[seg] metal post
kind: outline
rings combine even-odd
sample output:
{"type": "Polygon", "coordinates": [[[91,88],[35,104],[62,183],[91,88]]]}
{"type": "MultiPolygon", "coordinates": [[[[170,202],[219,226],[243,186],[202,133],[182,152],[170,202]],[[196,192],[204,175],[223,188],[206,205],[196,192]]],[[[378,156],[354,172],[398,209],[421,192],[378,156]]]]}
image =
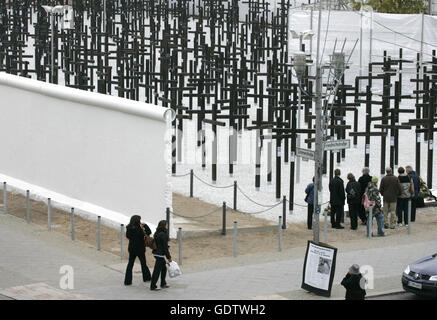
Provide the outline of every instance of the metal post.
{"type": "Polygon", "coordinates": [[[226,235],[226,202],[223,202],[222,209],[222,235],[226,235]]]}
{"type": "Polygon", "coordinates": [[[166,209],[166,219],[168,226],[168,230],[170,230],[170,209],[168,206],[166,209]]]}
{"type": "Polygon", "coordinates": [[[234,231],[233,248],[233,254],[235,258],[237,255],[237,221],[234,221],[234,231]]]}
{"type": "Polygon", "coordinates": [[[237,209],[237,181],[234,181],[234,201],[233,210],[236,211],[237,209]]]}
{"type": "Polygon", "coordinates": [[[322,0],[319,4],[318,29],[317,43],[316,66],[316,90],[315,94],[316,122],[315,147],[315,168],[314,199],[313,229],[314,241],[317,245],[319,242],[319,216],[320,210],[319,191],[321,191],[322,179],[323,145],[322,144],[322,77],[320,59],[321,22],[322,7],[322,0]]]}
{"type": "Polygon", "coordinates": [[[5,182],[3,182],[3,205],[4,213],[6,216],[7,212],[7,183],[5,182]]]}
{"type": "Polygon", "coordinates": [[[194,173],[192,169],[190,171],[190,198],[193,198],[193,179],[194,173]]]}
{"type": "Polygon", "coordinates": [[[106,0],[103,0],[103,20],[102,18],[103,22],[103,33],[106,33],[106,0]]]}
{"type": "Polygon", "coordinates": [[[372,50],[373,40],[372,42],[373,34],[373,14],[374,13],[370,12],[370,30],[369,39],[370,37],[369,44],[369,65],[372,61],[372,50]]]}
{"type": "Polygon", "coordinates": [[[97,241],[97,250],[101,251],[101,216],[98,216],[98,221],[97,221],[98,226],[97,241]]]}
{"type": "Polygon", "coordinates": [[[55,21],[55,17],[53,12],[51,12],[52,35],[51,42],[51,83],[54,83],[54,45],[54,33],[55,21]]]}
{"type": "Polygon", "coordinates": [[[408,199],[408,222],[407,220],[408,226],[408,234],[411,234],[411,205],[412,207],[411,199],[408,199]]]}
{"type": "Polygon", "coordinates": [[[26,190],[26,222],[29,223],[30,223],[30,204],[29,202],[30,194],[29,190],[26,190]]]}
{"type": "Polygon", "coordinates": [[[71,235],[73,242],[75,239],[75,225],[74,212],[74,208],[71,208],[71,235]]]}
{"type": "Polygon", "coordinates": [[[179,265],[182,265],[182,229],[180,226],[178,229],[178,240],[179,256],[179,265]]]}
{"type": "Polygon", "coordinates": [[[328,219],[327,221],[328,217],[327,219],[328,216],[326,212],[326,215],[324,217],[324,243],[328,243],[327,236],[327,231],[328,219]]]}
{"type": "MultiPolygon", "coordinates": [[[[298,119],[297,120],[297,128],[301,130],[301,111],[302,105],[301,101],[302,96],[300,86],[298,88],[298,110],[297,115],[298,119]]],[[[295,160],[296,166],[296,170],[295,174],[296,184],[300,183],[300,169],[301,159],[302,158],[298,157],[295,160]]],[[[301,146],[301,141],[300,134],[296,134],[296,145],[299,149],[301,146]]]]}
{"type": "Polygon", "coordinates": [[[279,236],[278,242],[279,240],[278,247],[278,251],[281,252],[282,250],[282,226],[281,228],[282,224],[282,218],[283,217],[279,216],[278,233],[278,238],[279,236]]]}
{"type": "Polygon", "coordinates": [[[373,226],[373,206],[370,206],[369,209],[369,213],[367,221],[367,226],[368,238],[372,238],[373,226]]]}
{"type": "Polygon", "coordinates": [[[283,216],[282,223],[283,221],[282,228],[282,229],[286,229],[286,196],[283,196],[283,216]]]}
{"type": "MultiPolygon", "coordinates": [[[[362,53],[363,45],[363,15],[361,10],[360,13],[360,71],[359,73],[361,77],[363,74],[363,57],[362,53]]],[[[361,82],[359,82],[359,87],[358,89],[361,93],[361,82]]]]}
{"type": "Polygon", "coordinates": [[[121,261],[125,260],[124,259],[124,226],[122,223],[120,228],[121,238],[121,261]]]}
{"type": "Polygon", "coordinates": [[[48,214],[48,231],[51,231],[51,198],[48,198],[47,202],[48,214]]]}

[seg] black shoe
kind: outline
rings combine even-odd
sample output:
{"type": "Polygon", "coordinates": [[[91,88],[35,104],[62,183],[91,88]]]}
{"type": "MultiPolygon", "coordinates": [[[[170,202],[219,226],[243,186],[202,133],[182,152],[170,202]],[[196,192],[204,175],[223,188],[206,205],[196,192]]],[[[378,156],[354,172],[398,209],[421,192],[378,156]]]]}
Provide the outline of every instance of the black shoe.
{"type": "Polygon", "coordinates": [[[344,229],[344,227],[340,225],[339,225],[335,228],[338,229],[344,229]]]}
{"type": "Polygon", "coordinates": [[[351,230],[357,230],[357,228],[351,228],[351,230]]]}
{"type": "Polygon", "coordinates": [[[390,227],[388,225],[384,225],[384,229],[388,229],[390,227]]]}
{"type": "Polygon", "coordinates": [[[150,288],[150,290],[155,291],[159,291],[160,289],[156,287],[152,288],[150,288]]]}
{"type": "Polygon", "coordinates": [[[161,288],[164,288],[162,289],[166,288],[170,288],[170,286],[166,284],[167,285],[163,285],[163,287],[161,284],[161,288]]]}
{"type": "Polygon", "coordinates": [[[129,286],[133,284],[131,283],[124,283],[125,286],[129,286]]]}

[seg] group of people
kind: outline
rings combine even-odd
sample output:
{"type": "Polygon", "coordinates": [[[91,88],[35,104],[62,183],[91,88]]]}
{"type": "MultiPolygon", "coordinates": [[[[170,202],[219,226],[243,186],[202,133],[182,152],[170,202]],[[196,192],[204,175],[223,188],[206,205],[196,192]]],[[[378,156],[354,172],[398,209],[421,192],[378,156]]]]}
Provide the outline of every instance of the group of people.
{"type": "MultiPolygon", "coordinates": [[[[374,176],[370,176],[370,170],[366,167],[362,169],[362,176],[356,181],[355,177],[351,172],[347,176],[348,182],[345,189],[340,169],[334,169],[334,176],[329,184],[330,198],[330,207],[331,227],[337,229],[344,229],[341,223],[344,219],[344,208],[346,201],[349,209],[349,215],[351,222],[351,229],[356,230],[358,226],[358,217],[362,225],[366,225],[369,212],[365,205],[365,197],[372,205],[372,216],[376,218],[378,229],[378,236],[385,236],[383,228],[388,229],[388,228],[395,229],[397,218],[397,225],[400,227],[404,225],[408,226],[408,204],[411,199],[411,212],[410,221],[414,223],[416,216],[416,209],[419,196],[420,186],[420,182],[419,177],[411,166],[398,167],[398,176],[394,176],[392,168],[386,168],[386,174],[381,180],[379,188],[378,187],[378,177],[374,176]]],[[[313,182],[308,185],[305,191],[306,195],[305,201],[308,203],[307,228],[312,230],[312,216],[314,208],[314,177],[313,182]]]]}
{"type": "Polygon", "coordinates": [[[150,288],[153,291],[159,290],[157,283],[160,276],[160,288],[169,288],[166,282],[166,275],[167,271],[165,258],[170,262],[172,261],[169,249],[168,240],[169,242],[168,224],[166,220],[160,221],[153,236],[153,240],[156,245],[152,252],[155,259],[153,274],[151,274],[149,268],[147,267],[145,254],[146,250],[146,237],[150,237],[152,233],[148,225],[141,222],[141,218],[138,214],[131,217],[130,222],[126,227],[126,236],[129,240],[128,250],[129,254],[129,258],[126,270],[124,282],[125,285],[132,285],[132,272],[135,260],[138,256],[139,260],[140,260],[143,280],[145,282],[151,281],[150,288]]]}

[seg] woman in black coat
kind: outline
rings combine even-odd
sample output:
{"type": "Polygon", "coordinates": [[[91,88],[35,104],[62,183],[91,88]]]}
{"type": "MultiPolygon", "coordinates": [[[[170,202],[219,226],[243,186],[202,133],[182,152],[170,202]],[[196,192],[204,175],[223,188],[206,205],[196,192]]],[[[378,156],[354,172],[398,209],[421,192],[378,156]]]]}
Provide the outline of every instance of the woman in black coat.
{"type": "Polygon", "coordinates": [[[140,261],[142,271],[143,281],[146,282],[151,280],[151,275],[150,271],[147,266],[146,262],[145,251],[145,234],[150,235],[151,231],[149,227],[145,224],[141,224],[141,216],[135,215],[131,217],[130,223],[126,226],[126,236],[129,240],[128,250],[129,254],[129,261],[126,270],[124,284],[127,285],[132,285],[132,271],[136,257],[138,257],[140,261]]]}
{"type": "Polygon", "coordinates": [[[156,249],[152,251],[155,258],[155,264],[152,276],[151,285],[150,290],[160,290],[157,287],[157,283],[159,276],[161,276],[161,280],[160,284],[161,288],[169,288],[165,280],[167,271],[165,258],[167,258],[170,263],[172,261],[171,256],[169,251],[169,247],[168,243],[169,239],[168,228],[167,220],[163,220],[159,222],[158,226],[154,235],[154,240],[156,245],[156,249]]]}
{"type": "Polygon", "coordinates": [[[359,266],[355,264],[349,268],[349,272],[344,278],[341,283],[346,289],[346,297],[345,295],[346,300],[365,300],[366,291],[364,289],[365,280],[359,270],[359,266]]]}

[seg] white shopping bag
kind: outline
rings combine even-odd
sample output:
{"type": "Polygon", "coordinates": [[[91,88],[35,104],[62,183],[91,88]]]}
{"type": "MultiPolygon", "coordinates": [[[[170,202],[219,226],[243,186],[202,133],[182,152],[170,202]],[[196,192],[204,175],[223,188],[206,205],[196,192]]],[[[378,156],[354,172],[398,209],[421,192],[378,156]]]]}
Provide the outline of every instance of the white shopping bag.
{"type": "Polygon", "coordinates": [[[182,274],[180,269],[178,265],[175,261],[171,261],[171,262],[167,264],[167,268],[168,272],[170,278],[173,278],[178,276],[182,274]]]}

